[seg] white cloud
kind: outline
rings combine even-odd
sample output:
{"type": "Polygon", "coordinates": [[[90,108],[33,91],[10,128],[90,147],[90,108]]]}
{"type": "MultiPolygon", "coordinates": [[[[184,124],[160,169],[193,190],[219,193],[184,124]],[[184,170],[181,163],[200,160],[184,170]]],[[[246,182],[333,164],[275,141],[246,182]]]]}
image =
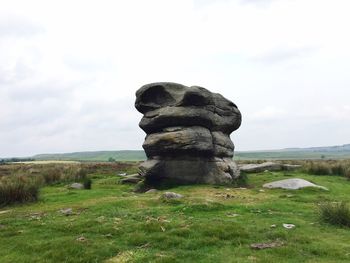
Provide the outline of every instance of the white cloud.
{"type": "Polygon", "coordinates": [[[222,94],[235,102],[244,114],[242,128],[232,135],[238,150],[348,143],[348,105],[350,76],[347,71],[350,66],[350,37],[346,34],[350,20],[348,13],[350,3],[345,0],[326,1],[322,0],[270,0],[169,1],[165,0],[89,1],[0,0],[0,137],[0,156],[21,155],[43,152],[77,151],[82,150],[141,148],[144,134],[137,126],[141,115],[133,108],[134,92],[143,84],[156,81],[172,81],[190,85],[200,85],[222,94]],[[317,131],[320,125],[337,127],[337,131],[329,128],[325,135],[317,131]]]}

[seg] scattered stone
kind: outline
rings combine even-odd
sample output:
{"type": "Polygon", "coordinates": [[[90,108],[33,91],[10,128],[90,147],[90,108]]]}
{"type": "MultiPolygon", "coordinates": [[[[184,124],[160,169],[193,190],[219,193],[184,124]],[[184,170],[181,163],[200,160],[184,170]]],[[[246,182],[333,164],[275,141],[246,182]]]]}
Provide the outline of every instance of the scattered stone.
{"type": "Polygon", "coordinates": [[[126,173],[120,173],[117,175],[122,176],[126,176],[128,174],[126,173]]]}
{"type": "Polygon", "coordinates": [[[312,187],[328,190],[328,189],[322,186],[316,185],[310,182],[303,179],[295,178],[291,178],[293,179],[286,179],[273,182],[269,183],[263,185],[264,188],[268,188],[272,189],[273,188],[280,188],[284,189],[293,190],[301,189],[307,187],[312,187]]]}
{"type": "Polygon", "coordinates": [[[261,189],[259,189],[259,192],[265,192],[265,190],[261,189]]]}
{"type": "Polygon", "coordinates": [[[277,226],[276,224],[273,224],[269,227],[274,228],[278,227],[277,226]]]}
{"type": "Polygon", "coordinates": [[[183,197],[183,195],[172,192],[165,192],[161,197],[165,198],[166,199],[179,199],[183,197]]]}
{"type": "Polygon", "coordinates": [[[83,236],[81,236],[77,238],[76,241],[82,242],[86,242],[88,240],[83,236]]]}
{"type": "Polygon", "coordinates": [[[286,170],[290,171],[298,169],[302,166],[301,165],[297,165],[283,164],[271,162],[263,162],[265,163],[257,164],[244,164],[239,166],[240,171],[242,171],[246,173],[255,173],[264,172],[277,171],[286,170]]]}
{"type": "Polygon", "coordinates": [[[155,193],[159,191],[156,189],[151,189],[145,192],[146,193],[155,193]]]}
{"type": "Polygon", "coordinates": [[[67,188],[74,189],[84,189],[84,185],[80,183],[73,183],[67,188]]]}
{"type": "Polygon", "coordinates": [[[263,162],[265,163],[257,164],[246,164],[239,166],[240,171],[242,171],[246,173],[255,173],[267,171],[278,171],[282,170],[282,165],[278,163],[270,162],[263,162]]]}
{"type": "Polygon", "coordinates": [[[230,213],[225,214],[229,217],[236,217],[240,215],[238,214],[229,212],[230,213]]]}
{"type": "Polygon", "coordinates": [[[58,212],[61,212],[63,215],[68,216],[73,214],[73,212],[72,208],[65,208],[67,209],[62,209],[58,212]]]}
{"type": "Polygon", "coordinates": [[[133,174],[131,175],[125,176],[124,178],[119,181],[123,184],[126,183],[136,184],[140,182],[144,179],[140,174],[133,174]]]}
{"type": "Polygon", "coordinates": [[[284,245],[285,244],[281,241],[274,241],[276,242],[262,243],[255,243],[250,245],[251,248],[254,249],[260,250],[263,249],[279,247],[284,245]]]}
{"type": "Polygon", "coordinates": [[[291,229],[295,227],[295,225],[293,224],[283,224],[283,227],[287,229],[291,229]]]}
{"type": "Polygon", "coordinates": [[[136,92],[135,108],[144,115],[139,125],[147,134],[143,146],[148,160],[140,165],[140,170],[145,176],[147,183],[172,182],[183,184],[203,183],[214,184],[231,184],[239,175],[239,170],[233,159],[234,145],[229,136],[234,131],[240,127],[241,121],[241,114],[236,105],[219,94],[213,93],[201,87],[195,86],[188,87],[180,84],[164,82],[145,85],[136,92]]]}

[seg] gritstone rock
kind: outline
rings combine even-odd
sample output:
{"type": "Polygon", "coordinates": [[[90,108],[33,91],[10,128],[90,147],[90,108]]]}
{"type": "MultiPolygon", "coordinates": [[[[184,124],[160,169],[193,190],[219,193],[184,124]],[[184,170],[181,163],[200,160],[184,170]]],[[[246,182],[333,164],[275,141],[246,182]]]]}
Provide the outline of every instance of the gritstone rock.
{"type": "Polygon", "coordinates": [[[328,190],[326,187],[320,186],[312,183],[306,180],[297,178],[293,178],[291,179],[286,179],[273,182],[269,183],[263,185],[264,188],[279,188],[291,190],[295,190],[304,188],[309,187],[319,188],[324,190],[328,190]]]}
{"type": "Polygon", "coordinates": [[[257,173],[265,171],[279,171],[283,170],[290,171],[295,170],[301,168],[301,165],[297,165],[283,164],[271,162],[263,162],[265,163],[257,164],[244,164],[239,166],[240,171],[247,173],[257,173]]]}
{"type": "Polygon", "coordinates": [[[236,105],[219,94],[213,93],[204,88],[196,86],[188,87],[180,84],[164,82],[148,84],[140,88],[136,93],[135,108],[144,115],[139,125],[147,134],[143,147],[146,153],[148,160],[140,165],[141,173],[149,184],[157,184],[163,182],[172,182],[182,184],[202,183],[217,184],[229,184],[239,176],[239,170],[233,160],[234,146],[229,136],[232,132],[240,127],[241,121],[241,114],[236,105]]]}

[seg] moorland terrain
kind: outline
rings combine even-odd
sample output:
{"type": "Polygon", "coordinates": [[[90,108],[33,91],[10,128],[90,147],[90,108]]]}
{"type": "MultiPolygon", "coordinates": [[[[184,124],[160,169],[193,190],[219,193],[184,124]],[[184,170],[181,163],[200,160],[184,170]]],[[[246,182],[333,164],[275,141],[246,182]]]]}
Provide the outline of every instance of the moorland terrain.
{"type": "Polygon", "coordinates": [[[349,227],[326,223],[320,216],[320,204],[350,202],[349,161],[290,161],[286,162],[302,164],[302,168],[296,171],[264,172],[244,175],[239,185],[231,186],[210,186],[206,185],[174,186],[170,189],[162,189],[149,193],[139,193],[134,191],[135,185],[119,183],[125,174],[131,174],[137,171],[138,162],[123,162],[27,163],[5,164],[0,166],[1,207],[0,212],[0,262],[346,262],[350,262],[349,227]],[[262,184],[275,180],[295,177],[305,179],[328,188],[329,191],[318,189],[287,190],[277,189],[263,189],[262,184]],[[71,189],[66,186],[74,182],[81,182],[85,183],[90,181],[90,186],[85,189],[71,189]],[[181,199],[165,199],[161,196],[166,190],[184,195],[181,199]],[[275,247],[263,249],[253,249],[252,244],[273,244],[275,247]],[[285,228],[282,224],[292,224],[296,226],[291,229],[285,228]],[[14,199],[5,196],[6,189],[8,195],[14,199]]]}

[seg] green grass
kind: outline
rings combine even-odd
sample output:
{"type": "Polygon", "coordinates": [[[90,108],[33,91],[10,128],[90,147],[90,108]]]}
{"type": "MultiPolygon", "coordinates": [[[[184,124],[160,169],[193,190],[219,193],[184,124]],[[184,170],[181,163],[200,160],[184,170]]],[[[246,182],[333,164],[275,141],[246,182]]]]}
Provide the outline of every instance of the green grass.
{"type": "Polygon", "coordinates": [[[350,262],[350,233],[348,229],[320,222],[317,211],[318,203],[328,201],[350,201],[350,182],[339,176],[317,176],[298,173],[275,172],[248,175],[249,188],[245,189],[201,185],[175,187],[170,190],[184,195],[184,198],[176,201],[165,201],[159,198],[162,191],[150,194],[132,193],[133,186],[117,184],[120,178],[112,174],[94,174],[91,190],[68,190],[64,184],[43,187],[38,203],[8,206],[0,210],[0,222],[0,262],[183,262],[350,262]],[[298,176],[326,187],[331,190],[307,189],[295,191],[277,190],[261,190],[264,183],[271,181],[298,176]],[[282,240],[285,246],[263,250],[252,250],[249,244],[275,241],[282,240]],[[58,210],[72,207],[74,214],[70,216],[64,216],[58,210]],[[287,230],[282,227],[283,222],[297,225],[294,229],[287,230]],[[86,241],[76,241],[80,237],[84,237],[86,241]],[[270,228],[274,223],[276,228],[270,228]]]}

